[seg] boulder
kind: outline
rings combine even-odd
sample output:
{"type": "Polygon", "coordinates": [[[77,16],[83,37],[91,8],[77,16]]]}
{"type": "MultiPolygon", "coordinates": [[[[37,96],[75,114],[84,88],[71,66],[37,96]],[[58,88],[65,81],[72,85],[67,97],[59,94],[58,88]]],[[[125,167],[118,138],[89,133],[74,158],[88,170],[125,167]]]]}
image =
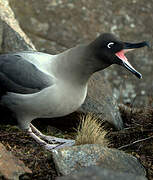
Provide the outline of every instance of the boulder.
{"type": "Polygon", "coordinates": [[[79,110],[86,113],[88,112],[92,112],[102,119],[108,122],[113,125],[119,130],[123,128],[123,122],[120,115],[118,106],[116,100],[113,96],[110,84],[105,80],[104,81],[103,75],[99,74],[101,73],[96,73],[90,78],[88,86],[88,94],[86,99],[84,103],[80,109],[79,110]]]}
{"type": "Polygon", "coordinates": [[[15,51],[28,50],[34,50],[35,48],[31,41],[22,30],[19,25],[17,21],[14,16],[14,14],[10,7],[9,8],[8,0],[1,0],[0,3],[0,41],[0,53],[15,52],[15,51]]]}
{"type": "Polygon", "coordinates": [[[129,173],[134,174],[137,176],[145,176],[146,174],[145,170],[143,167],[135,157],[118,150],[109,148],[94,144],[89,144],[91,145],[72,146],[74,147],[63,148],[53,152],[53,159],[57,170],[59,174],[66,175],[68,175],[74,172],[76,172],[83,168],[91,166],[100,166],[100,167],[124,173],[129,173]]]}

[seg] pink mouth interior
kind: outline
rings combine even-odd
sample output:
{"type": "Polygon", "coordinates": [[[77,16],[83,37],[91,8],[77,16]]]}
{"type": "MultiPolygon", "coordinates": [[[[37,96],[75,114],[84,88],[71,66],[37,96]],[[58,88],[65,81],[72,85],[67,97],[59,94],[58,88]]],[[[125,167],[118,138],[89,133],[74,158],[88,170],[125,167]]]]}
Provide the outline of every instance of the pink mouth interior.
{"type": "Polygon", "coordinates": [[[123,61],[128,61],[128,60],[124,54],[125,52],[126,51],[122,50],[118,52],[117,51],[116,56],[122,60],[123,61]]]}
{"type": "Polygon", "coordinates": [[[132,65],[130,64],[128,60],[124,54],[125,53],[129,51],[134,50],[132,49],[128,50],[122,50],[116,53],[115,55],[122,60],[122,61],[126,63],[126,65],[127,65],[132,69],[136,71],[132,65]]]}

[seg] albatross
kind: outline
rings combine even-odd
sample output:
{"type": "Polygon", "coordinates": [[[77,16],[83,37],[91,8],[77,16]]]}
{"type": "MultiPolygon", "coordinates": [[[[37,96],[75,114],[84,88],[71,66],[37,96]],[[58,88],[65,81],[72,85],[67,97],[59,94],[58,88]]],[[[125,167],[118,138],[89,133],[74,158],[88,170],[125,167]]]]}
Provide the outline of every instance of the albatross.
{"type": "Polygon", "coordinates": [[[71,146],[76,142],[74,140],[58,138],[51,136],[47,136],[43,134],[31,124],[31,120],[38,118],[51,118],[65,116],[77,110],[84,102],[87,94],[88,81],[92,74],[108,67],[113,64],[117,64],[124,67],[140,79],[142,77],[140,73],[136,71],[126,58],[125,53],[134,49],[143,47],[149,45],[146,41],[135,43],[124,42],[115,37],[113,34],[107,33],[103,33],[93,41],[87,44],[74,47],[56,55],[52,55],[45,53],[33,51],[27,51],[5,54],[0,55],[0,105],[9,108],[16,118],[20,128],[28,133],[32,137],[42,146],[46,149],[51,151],[66,146],[71,146]]]}

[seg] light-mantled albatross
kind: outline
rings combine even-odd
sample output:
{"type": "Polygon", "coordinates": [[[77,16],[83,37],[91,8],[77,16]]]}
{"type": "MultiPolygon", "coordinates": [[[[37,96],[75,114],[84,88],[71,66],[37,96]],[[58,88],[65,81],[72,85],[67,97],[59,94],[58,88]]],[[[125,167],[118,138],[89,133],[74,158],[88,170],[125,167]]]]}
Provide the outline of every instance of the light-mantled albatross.
{"type": "Polygon", "coordinates": [[[14,114],[18,122],[20,128],[24,130],[46,149],[51,150],[60,148],[64,146],[70,146],[74,144],[75,140],[68,140],[44,135],[31,124],[32,119],[49,117],[48,118],[64,116],[73,112],[79,108],[83,103],[86,97],[88,80],[93,73],[104,69],[113,64],[117,64],[123,66],[139,78],[141,78],[141,74],[134,69],[127,59],[124,54],[125,53],[135,48],[140,48],[148,45],[148,42],[133,43],[129,43],[118,40],[114,35],[107,33],[101,35],[89,44],[77,46],[66,51],[56,55],[52,55],[40,52],[20,52],[0,55],[0,93],[1,97],[0,102],[1,105],[10,109],[14,114]],[[45,140],[49,141],[48,144],[45,140]]]}

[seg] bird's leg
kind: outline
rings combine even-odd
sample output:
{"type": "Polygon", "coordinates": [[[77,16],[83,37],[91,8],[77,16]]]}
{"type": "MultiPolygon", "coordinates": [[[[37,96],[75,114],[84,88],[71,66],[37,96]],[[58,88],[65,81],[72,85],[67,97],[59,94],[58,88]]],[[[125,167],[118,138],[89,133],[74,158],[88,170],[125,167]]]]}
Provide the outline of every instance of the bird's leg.
{"type": "Polygon", "coordinates": [[[30,125],[32,132],[36,132],[34,133],[36,134],[42,138],[43,140],[43,136],[46,136],[40,132],[37,128],[30,123],[30,125]]]}
{"type": "MultiPolygon", "coordinates": [[[[53,151],[59,149],[63,147],[72,146],[72,144],[70,143],[54,144],[49,144],[45,142],[45,141],[41,139],[35,134],[34,133],[30,127],[27,131],[28,134],[34,139],[36,139],[34,140],[44,148],[47,150],[53,151]]],[[[36,132],[39,133],[40,133],[40,131],[36,132]]]]}
{"type": "Polygon", "coordinates": [[[50,150],[55,148],[59,146],[59,144],[52,144],[54,145],[48,144],[37,136],[37,135],[32,132],[31,128],[30,127],[27,131],[28,134],[34,139],[35,139],[35,141],[46,149],[50,150]]]}
{"type": "Polygon", "coordinates": [[[75,144],[75,140],[64,139],[62,138],[57,138],[53,136],[47,136],[43,134],[36,128],[31,124],[30,125],[30,126],[33,132],[43,139],[44,140],[46,140],[51,143],[63,143],[69,145],[67,146],[71,146],[75,144]]]}

